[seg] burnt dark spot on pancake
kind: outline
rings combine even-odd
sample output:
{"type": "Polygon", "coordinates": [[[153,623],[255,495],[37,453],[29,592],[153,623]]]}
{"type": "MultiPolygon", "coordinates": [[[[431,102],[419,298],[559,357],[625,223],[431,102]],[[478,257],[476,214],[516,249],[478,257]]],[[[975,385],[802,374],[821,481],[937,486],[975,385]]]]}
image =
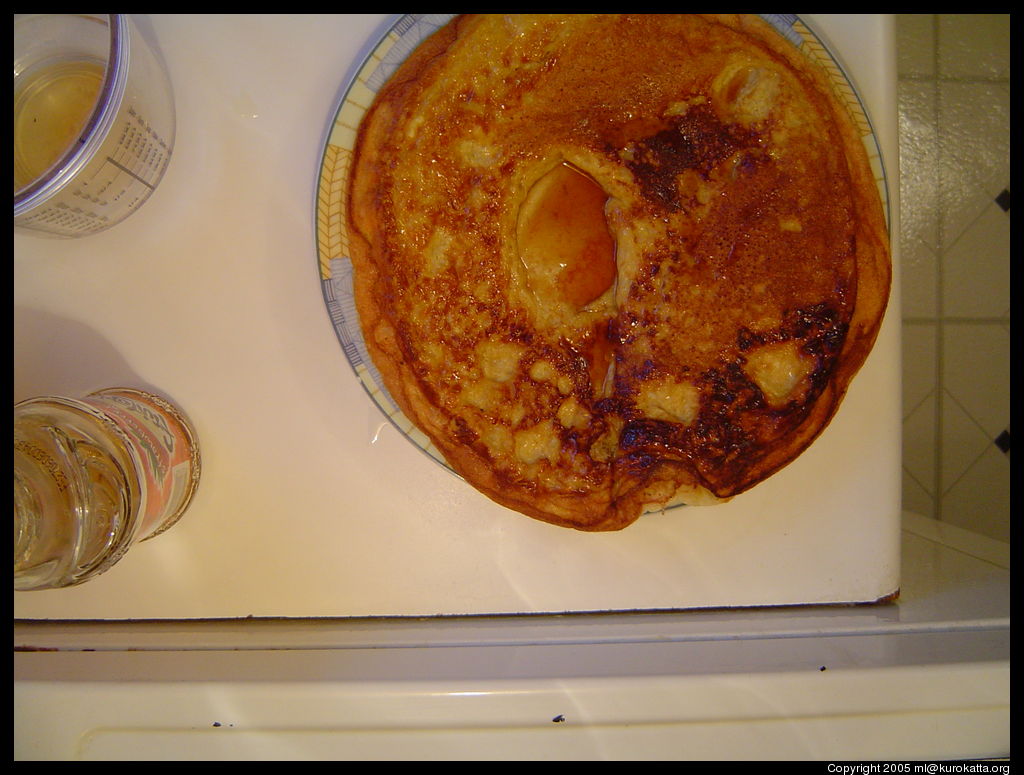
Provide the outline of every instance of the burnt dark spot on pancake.
{"type": "Polygon", "coordinates": [[[630,477],[636,477],[641,476],[652,468],[660,464],[661,460],[660,456],[643,451],[634,451],[620,457],[618,461],[619,468],[630,477]]]}
{"type": "Polygon", "coordinates": [[[506,324],[506,328],[505,341],[513,343],[528,345],[532,344],[536,336],[535,331],[529,326],[517,321],[512,321],[506,324]]]}
{"type": "MultiPolygon", "coordinates": [[[[637,181],[645,198],[671,210],[682,210],[677,184],[678,175],[688,169],[697,171],[705,176],[722,160],[727,158],[740,149],[756,143],[756,137],[748,131],[722,123],[708,105],[693,106],[682,115],[670,116],[664,122],[663,127],[652,133],[632,138],[618,138],[620,144],[612,150],[617,157],[626,150],[625,162],[637,181]]],[[[745,155],[741,163],[752,167],[755,162],[753,155],[745,155]]],[[[646,124],[641,129],[650,129],[646,124]]]]}
{"type": "Polygon", "coordinates": [[[735,172],[738,174],[749,174],[754,171],[761,157],[756,156],[753,154],[748,152],[739,156],[735,168],[735,172]]]}
{"type": "Polygon", "coordinates": [[[788,312],[783,327],[792,337],[803,338],[814,331],[819,331],[833,326],[839,315],[835,306],[830,303],[824,302],[788,312]]]}
{"type": "Polygon", "coordinates": [[[840,324],[826,331],[820,338],[823,348],[823,354],[831,355],[836,354],[841,350],[849,327],[845,324],[840,324]]]}
{"type": "MultiPolygon", "coordinates": [[[[701,376],[705,387],[704,394],[708,402],[725,406],[730,406],[736,401],[740,387],[737,383],[736,375],[730,375],[727,371],[716,368],[707,371],[701,376]]],[[[741,373],[739,375],[742,379],[742,370],[737,370],[741,373]]]]}
{"type": "Polygon", "coordinates": [[[712,473],[711,479],[717,484],[716,490],[723,495],[740,471],[732,471],[727,468],[749,457],[749,452],[756,448],[756,443],[749,433],[727,413],[702,413],[690,430],[691,443],[695,451],[695,460],[699,461],[699,467],[705,475],[712,473]]]}
{"type": "Polygon", "coordinates": [[[848,328],[846,324],[840,323],[815,332],[806,338],[801,348],[804,353],[816,357],[820,363],[825,359],[831,358],[839,354],[845,341],[848,328]]]}
{"type": "Polygon", "coordinates": [[[621,345],[624,340],[621,332],[623,327],[621,322],[618,317],[612,317],[607,320],[605,324],[605,335],[610,345],[621,345]]]}
{"type": "Polygon", "coordinates": [[[604,416],[624,416],[628,410],[628,401],[621,396],[610,396],[598,399],[594,403],[594,410],[604,416]]]}
{"type": "Polygon", "coordinates": [[[802,351],[817,358],[820,367],[824,358],[837,355],[843,347],[848,329],[848,324],[841,319],[840,312],[836,305],[824,302],[788,313],[781,330],[780,339],[798,339],[803,341],[802,351]]]}
{"type": "Polygon", "coordinates": [[[650,449],[655,446],[663,448],[677,446],[678,427],[673,424],[649,418],[639,418],[627,422],[623,428],[619,440],[620,448],[625,452],[641,449],[650,449]]]}
{"type": "Polygon", "coordinates": [[[451,418],[450,425],[450,431],[452,435],[458,442],[467,446],[471,446],[478,438],[478,434],[472,430],[464,419],[456,416],[451,418]]]}
{"type": "Polygon", "coordinates": [[[737,346],[740,351],[743,352],[762,342],[763,338],[746,327],[741,327],[737,334],[737,346]]]}
{"type": "Polygon", "coordinates": [[[654,376],[657,372],[657,365],[649,358],[643,361],[639,369],[635,373],[636,378],[640,380],[647,380],[654,376]]]}

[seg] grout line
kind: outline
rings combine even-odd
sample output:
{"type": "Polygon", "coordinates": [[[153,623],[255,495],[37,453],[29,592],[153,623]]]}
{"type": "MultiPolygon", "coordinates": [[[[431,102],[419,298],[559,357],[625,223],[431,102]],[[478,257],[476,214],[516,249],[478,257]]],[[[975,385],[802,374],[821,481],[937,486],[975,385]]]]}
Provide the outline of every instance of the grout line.
{"type": "MultiPolygon", "coordinates": [[[[997,316],[964,316],[950,315],[945,317],[945,321],[948,323],[968,325],[1008,325],[1011,321],[1010,311],[1008,309],[1005,314],[997,316]]],[[[912,325],[928,325],[937,323],[939,319],[935,316],[908,316],[903,318],[902,323],[912,325]]]]}
{"type": "Polygon", "coordinates": [[[902,421],[905,423],[920,407],[924,405],[926,401],[934,395],[935,390],[934,385],[911,409],[907,410],[903,416],[902,421]]]}
{"type": "Polygon", "coordinates": [[[956,475],[955,479],[946,486],[944,490],[938,493],[938,497],[942,498],[952,490],[974,467],[978,462],[989,450],[989,448],[994,442],[989,432],[979,423],[962,403],[947,389],[944,386],[942,392],[946,393],[951,403],[956,405],[972,424],[977,427],[982,434],[988,441],[985,446],[981,448],[977,455],[966,465],[960,473],[956,475]]]}
{"type": "MultiPolygon", "coordinates": [[[[910,479],[920,487],[922,492],[929,497],[932,501],[934,503],[936,499],[936,495],[929,492],[928,486],[920,480],[908,466],[904,465],[902,467],[902,472],[910,479]]],[[[908,508],[905,505],[904,508],[908,508]]]]}
{"type": "Polygon", "coordinates": [[[954,83],[968,85],[991,84],[1010,84],[1010,78],[1006,76],[987,76],[983,75],[971,76],[957,76],[927,75],[912,73],[904,73],[897,76],[898,80],[912,82],[925,82],[932,81],[946,83],[954,83]]]}
{"type": "MultiPolygon", "coordinates": [[[[932,513],[935,500],[935,495],[931,493],[928,486],[918,479],[908,467],[904,464],[902,471],[909,481],[916,485],[918,490],[917,497],[919,498],[923,497],[926,501],[933,505],[922,511],[919,510],[922,515],[929,515],[932,513]]],[[[907,500],[905,496],[903,509],[908,509],[907,500]]],[[[928,516],[929,519],[935,519],[931,516],[928,516]]],[[[903,495],[906,496],[905,490],[903,495]]]]}
{"type": "Polygon", "coordinates": [[[938,77],[941,72],[939,59],[940,43],[939,37],[940,27],[938,14],[932,14],[933,71],[936,77],[932,81],[932,121],[936,130],[937,182],[940,194],[936,216],[937,220],[938,253],[936,263],[936,287],[935,366],[934,441],[933,502],[934,518],[940,522],[943,518],[943,494],[942,485],[944,429],[943,425],[944,387],[942,376],[944,372],[944,264],[945,246],[943,236],[945,232],[941,192],[945,190],[944,186],[941,142],[942,136],[939,125],[940,110],[938,88],[938,77]]]}
{"type": "Polygon", "coordinates": [[[985,217],[990,209],[994,207],[999,207],[996,203],[994,197],[989,196],[986,190],[986,196],[988,200],[987,204],[978,211],[973,218],[960,228],[959,233],[954,236],[948,246],[942,236],[942,231],[939,235],[942,251],[954,248],[968,233],[975,225],[985,217]]]}
{"type": "MultiPolygon", "coordinates": [[[[979,430],[990,443],[994,443],[994,437],[992,437],[991,432],[975,419],[971,412],[968,409],[953,393],[946,388],[943,388],[947,393],[951,402],[957,406],[963,413],[979,430]]],[[[983,451],[987,451],[987,446],[983,451]]]]}
{"type": "MultiPolygon", "coordinates": [[[[981,221],[989,207],[997,207],[994,202],[990,202],[973,218],[965,223],[961,222],[957,222],[957,227],[955,231],[951,229],[949,234],[940,234],[939,238],[942,244],[940,252],[940,257],[944,254],[953,252],[963,239],[972,241],[977,239],[977,235],[971,233],[975,226],[981,221]]],[[[947,315],[946,319],[952,319],[955,315],[947,315]]],[[[941,224],[945,228],[945,222],[941,224]]]]}
{"type": "Polygon", "coordinates": [[[974,467],[978,462],[989,450],[983,449],[965,468],[961,473],[956,476],[954,480],[947,485],[944,491],[938,493],[936,497],[940,500],[945,498],[945,497],[974,467]]]}

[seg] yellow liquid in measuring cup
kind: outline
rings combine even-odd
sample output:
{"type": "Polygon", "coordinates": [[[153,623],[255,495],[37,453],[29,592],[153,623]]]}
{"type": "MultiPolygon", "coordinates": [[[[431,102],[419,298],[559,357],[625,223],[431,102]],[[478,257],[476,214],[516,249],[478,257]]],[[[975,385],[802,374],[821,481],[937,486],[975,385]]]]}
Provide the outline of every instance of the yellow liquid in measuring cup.
{"type": "Polygon", "coordinates": [[[104,77],[104,65],[87,61],[61,62],[47,67],[32,76],[16,89],[14,99],[14,188],[17,192],[47,171],[77,140],[94,107],[104,77]]]}

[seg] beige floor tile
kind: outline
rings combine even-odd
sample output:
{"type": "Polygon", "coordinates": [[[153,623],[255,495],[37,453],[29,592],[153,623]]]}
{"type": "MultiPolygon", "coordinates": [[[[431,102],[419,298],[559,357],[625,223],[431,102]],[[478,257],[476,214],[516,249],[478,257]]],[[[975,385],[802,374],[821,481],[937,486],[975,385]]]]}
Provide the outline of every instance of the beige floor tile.
{"type": "Polygon", "coordinates": [[[1010,92],[1008,83],[982,83],[940,82],[938,88],[939,200],[941,224],[940,243],[942,247],[950,246],[1009,182],[1010,140],[1010,92]]]}
{"type": "Polygon", "coordinates": [[[935,499],[905,468],[902,475],[902,505],[903,509],[932,518],[936,517],[935,499]]]}
{"type": "Polygon", "coordinates": [[[937,47],[940,77],[998,78],[1008,78],[1010,71],[1010,14],[938,14],[937,47]]]}
{"type": "Polygon", "coordinates": [[[1010,216],[991,201],[981,215],[964,230],[954,244],[943,253],[942,260],[943,281],[942,286],[943,314],[948,317],[1010,317],[1010,216]]]}
{"type": "Polygon", "coordinates": [[[933,77],[936,73],[936,54],[935,43],[937,23],[935,14],[897,14],[895,20],[897,42],[897,71],[899,76],[924,76],[933,77]]]}
{"type": "Polygon", "coordinates": [[[1008,456],[993,445],[984,451],[965,474],[944,494],[942,501],[942,519],[958,526],[1009,543],[1010,533],[1010,476],[1008,456]]]}
{"type": "Polygon", "coordinates": [[[950,491],[988,449],[994,446],[991,436],[984,431],[955,398],[943,391],[942,398],[940,446],[940,495],[950,491]]]}
{"type": "Polygon", "coordinates": [[[902,226],[910,231],[928,236],[935,228],[936,220],[939,148],[937,85],[930,81],[902,80],[897,86],[902,226]]]}
{"type": "Polygon", "coordinates": [[[992,441],[1009,426],[1009,215],[992,201],[1010,184],[1009,18],[1005,15],[973,14],[899,15],[896,19],[901,179],[901,257],[904,352],[903,507],[1005,541],[1009,533],[1009,456],[992,441]]]}
{"type": "Polygon", "coordinates": [[[930,395],[917,405],[903,422],[902,453],[902,460],[904,471],[914,478],[920,487],[930,495],[934,495],[937,489],[936,480],[936,414],[935,410],[936,396],[930,395]]]}
{"type": "Polygon", "coordinates": [[[918,236],[903,233],[899,239],[901,280],[900,289],[900,300],[903,318],[921,318],[934,319],[938,313],[938,272],[939,258],[934,248],[927,244],[918,236]]]}
{"type": "Polygon", "coordinates": [[[935,394],[937,371],[937,322],[922,323],[904,322],[902,329],[902,357],[903,363],[902,396],[903,416],[905,420],[927,398],[935,394]]]}
{"type": "Polygon", "coordinates": [[[993,441],[1010,423],[1010,339],[1004,327],[998,324],[955,324],[947,323],[943,329],[942,380],[945,390],[984,432],[993,441]]]}
{"type": "Polygon", "coordinates": [[[898,85],[900,148],[900,206],[901,210],[899,243],[902,277],[902,304],[904,317],[934,317],[937,313],[937,254],[939,242],[939,183],[936,87],[932,82],[902,81],[898,85]]]}

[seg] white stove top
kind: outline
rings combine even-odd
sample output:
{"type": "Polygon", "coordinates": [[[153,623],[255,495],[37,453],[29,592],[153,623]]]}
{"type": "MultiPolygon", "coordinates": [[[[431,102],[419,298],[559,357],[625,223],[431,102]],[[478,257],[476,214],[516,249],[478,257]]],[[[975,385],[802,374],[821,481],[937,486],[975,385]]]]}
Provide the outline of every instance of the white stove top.
{"type": "MultiPolygon", "coordinates": [[[[174,85],[178,119],[177,145],[166,178],[141,212],[107,233],[69,242],[15,236],[15,399],[46,393],[73,395],[116,384],[150,387],[179,403],[197,427],[203,456],[203,479],[190,511],[172,530],[135,548],[112,571],[76,589],[15,594],[15,617],[33,619],[385,616],[644,610],[878,600],[899,587],[900,416],[898,303],[893,303],[877,344],[832,424],[807,453],[769,481],[723,506],[650,515],[622,533],[593,535],[551,527],[496,506],[420,452],[391,426],[357,382],[331,327],[318,282],[314,229],[315,186],[325,137],[344,86],[386,25],[386,15],[296,16],[155,16],[139,19],[158,41],[174,85]]],[[[893,181],[897,162],[892,32],[881,17],[866,16],[810,18],[848,67],[871,113],[893,181]]]]}
{"type": "Polygon", "coordinates": [[[904,590],[900,602],[879,606],[825,606],[648,614],[398,619],[95,623],[36,623],[15,629],[15,759],[738,759],[891,760],[1002,757],[1009,755],[1009,553],[1007,545],[908,513],[903,534],[904,590]]]}

